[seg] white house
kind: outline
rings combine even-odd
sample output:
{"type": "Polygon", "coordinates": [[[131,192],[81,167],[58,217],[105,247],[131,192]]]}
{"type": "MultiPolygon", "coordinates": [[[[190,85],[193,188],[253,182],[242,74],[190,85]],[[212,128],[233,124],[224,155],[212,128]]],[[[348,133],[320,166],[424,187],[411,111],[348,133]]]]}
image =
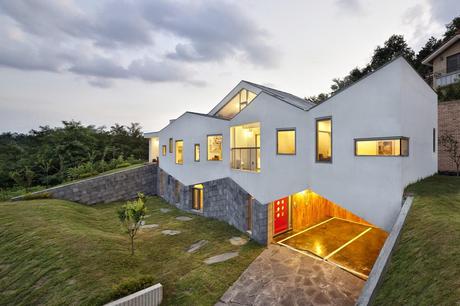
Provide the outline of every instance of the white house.
{"type": "Polygon", "coordinates": [[[399,57],[352,85],[338,92],[324,102],[317,104],[290,94],[243,80],[234,88],[206,115],[187,111],[158,132],[144,134],[150,141],[150,160],[159,159],[159,195],[182,209],[223,220],[250,234],[256,240],[265,244],[284,231],[301,229],[321,221],[326,217],[335,216],[365,224],[371,224],[386,231],[390,230],[401,207],[404,187],[437,172],[437,159],[436,129],[437,123],[437,95],[403,58],[399,57]]]}

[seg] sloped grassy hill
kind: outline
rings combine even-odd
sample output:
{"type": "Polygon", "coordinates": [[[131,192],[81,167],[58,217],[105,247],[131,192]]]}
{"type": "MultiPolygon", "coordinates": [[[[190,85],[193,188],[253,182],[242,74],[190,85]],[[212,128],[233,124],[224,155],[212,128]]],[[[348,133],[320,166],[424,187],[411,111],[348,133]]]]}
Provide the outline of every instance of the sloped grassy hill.
{"type": "Polygon", "coordinates": [[[391,259],[388,271],[381,287],[377,294],[375,305],[455,305],[460,304],[460,177],[434,176],[408,187],[408,191],[416,195],[402,232],[400,241],[391,259]]]}
{"type": "Polygon", "coordinates": [[[225,223],[192,215],[193,220],[188,222],[178,221],[174,217],[186,214],[172,207],[159,198],[154,197],[147,200],[148,214],[147,223],[161,224],[159,229],[142,230],[136,240],[137,251],[132,258],[129,254],[129,241],[118,221],[116,211],[123,203],[102,204],[90,207],[67,201],[53,200],[38,200],[10,203],[0,203],[0,305],[46,304],[87,305],[101,304],[159,281],[164,285],[165,305],[213,305],[263,248],[252,241],[243,247],[232,246],[227,240],[233,236],[241,236],[240,232],[225,223]],[[239,250],[241,254],[236,258],[223,263],[208,266],[202,263],[205,258],[225,252],[239,250]],[[202,239],[209,240],[209,244],[196,253],[190,255],[184,251],[193,243],[202,239]],[[176,229],[182,232],[176,236],[161,235],[161,229],[176,229]],[[169,213],[161,213],[159,208],[172,208],[169,213]]]}

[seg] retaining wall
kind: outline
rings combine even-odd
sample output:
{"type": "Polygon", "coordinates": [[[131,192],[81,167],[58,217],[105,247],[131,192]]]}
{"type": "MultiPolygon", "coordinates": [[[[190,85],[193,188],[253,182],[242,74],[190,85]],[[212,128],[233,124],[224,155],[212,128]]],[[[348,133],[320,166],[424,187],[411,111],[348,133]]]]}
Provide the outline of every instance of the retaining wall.
{"type": "MultiPolygon", "coordinates": [[[[91,205],[98,203],[104,203],[135,198],[138,192],[142,192],[146,195],[153,195],[157,194],[157,174],[158,166],[155,164],[147,164],[133,169],[121,170],[117,172],[99,176],[59,186],[53,187],[48,189],[33,193],[38,195],[40,194],[49,193],[52,198],[62,199],[76,202],[84,204],[91,205]]],[[[17,197],[12,200],[21,200],[23,197],[17,197]]]]}

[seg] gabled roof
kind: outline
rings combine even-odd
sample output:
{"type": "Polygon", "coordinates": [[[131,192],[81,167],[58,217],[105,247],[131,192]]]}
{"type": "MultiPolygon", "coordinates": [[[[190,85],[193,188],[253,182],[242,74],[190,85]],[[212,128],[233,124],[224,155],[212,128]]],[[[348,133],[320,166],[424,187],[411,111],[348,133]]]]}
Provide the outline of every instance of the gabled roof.
{"type": "Polygon", "coordinates": [[[454,44],[459,40],[460,40],[460,33],[458,34],[457,34],[441,46],[434,52],[425,59],[422,62],[422,64],[430,66],[432,66],[432,61],[450,47],[454,44]]]}
{"type": "Polygon", "coordinates": [[[316,105],[316,104],[309,100],[304,99],[289,93],[285,92],[272,88],[243,80],[243,82],[251,85],[258,88],[265,93],[281,100],[292,105],[302,109],[307,110],[311,108],[316,105]]]}

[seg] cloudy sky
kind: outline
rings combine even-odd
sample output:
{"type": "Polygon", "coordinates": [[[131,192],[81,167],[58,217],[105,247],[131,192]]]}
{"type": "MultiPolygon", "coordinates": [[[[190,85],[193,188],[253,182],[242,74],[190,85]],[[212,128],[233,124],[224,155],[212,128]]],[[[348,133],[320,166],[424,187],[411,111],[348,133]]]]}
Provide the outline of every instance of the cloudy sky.
{"type": "Polygon", "coordinates": [[[276,0],[222,1],[110,0],[104,1],[82,0],[0,0],[0,132],[9,131],[26,132],[41,125],[57,126],[63,120],[75,119],[84,123],[109,126],[114,123],[140,122],[145,131],[156,131],[185,111],[207,112],[242,79],[274,87],[304,97],[328,91],[332,78],[342,76],[356,66],[361,66],[369,61],[375,46],[381,44],[392,34],[403,34],[411,46],[417,51],[430,35],[439,36],[444,32],[444,25],[460,13],[460,3],[456,0],[366,0],[280,1],[276,0]]]}

